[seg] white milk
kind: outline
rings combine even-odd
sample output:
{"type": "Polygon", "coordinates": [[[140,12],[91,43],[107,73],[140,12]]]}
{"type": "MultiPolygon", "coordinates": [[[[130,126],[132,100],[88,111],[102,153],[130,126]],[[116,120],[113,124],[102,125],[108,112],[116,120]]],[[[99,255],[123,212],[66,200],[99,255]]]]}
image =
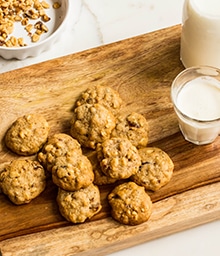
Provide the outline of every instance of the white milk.
{"type": "Polygon", "coordinates": [[[190,141],[196,144],[206,144],[211,142],[217,137],[220,130],[220,82],[214,78],[206,76],[202,76],[194,79],[186,83],[179,92],[176,101],[177,113],[179,120],[180,128],[185,138],[190,141]],[[218,121],[212,121],[218,119],[218,121]]]}
{"type": "Polygon", "coordinates": [[[183,15],[181,41],[181,45],[180,56],[183,64],[186,68],[191,66],[206,65],[212,66],[220,68],[220,0],[185,0],[183,11],[183,15]]]}
{"type": "Polygon", "coordinates": [[[184,114],[193,119],[204,121],[212,120],[220,118],[220,82],[213,78],[204,76],[203,77],[199,77],[192,80],[186,83],[186,84],[179,93],[177,97],[177,106],[181,111],[184,114]]]}

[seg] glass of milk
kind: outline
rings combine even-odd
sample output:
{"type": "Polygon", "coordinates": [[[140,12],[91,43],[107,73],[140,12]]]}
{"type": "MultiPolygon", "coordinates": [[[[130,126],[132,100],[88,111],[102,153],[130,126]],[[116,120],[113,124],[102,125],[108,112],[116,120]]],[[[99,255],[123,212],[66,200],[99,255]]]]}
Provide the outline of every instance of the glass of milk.
{"type": "Polygon", "coordinates": [[[193,66],[204,65],[212,66],[220,68],[220,0],[185,0],[183,8],[182,23],[181,44],[180,53],[180,57],[183,64],[186,68],[193,66]]]}
{"type": "Polygon", "coordinates": [[[188,141],[198,145],[208,144],[214,141],[220,132],[220,69],[207,66],[197,66],[188,68],[181,72],[174,80],[171,87],[171,99],[173,103],[175,112],[176,112],[179,122],[179,126],[184,138],[188,141]]]}

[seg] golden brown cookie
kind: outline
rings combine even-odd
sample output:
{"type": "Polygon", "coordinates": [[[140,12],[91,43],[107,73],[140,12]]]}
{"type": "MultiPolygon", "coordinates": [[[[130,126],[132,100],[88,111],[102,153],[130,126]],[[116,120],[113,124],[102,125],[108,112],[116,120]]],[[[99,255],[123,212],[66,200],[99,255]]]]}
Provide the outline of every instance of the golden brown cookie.
{"type": "Polygon", "coordinates": [[[106,175],[102,172],[100,164],[97,157],[97,153],[98,152],[94,151],[93,152],[92,151],[88,157],[91,163],[92,163],[94,175],[94,184],[99,185],[105,185],[114,183],[118,180],[117,179],[112,178],[106,175]]]}
{"type": "Polygon", "coordinates": [[[103,106],[99,104],[89,105],[91,104],[84,104],[74,109],[74,116],[71,122],[71,128],[70,133],[73,138],[77,139],[82,146],[90,148],[95,149],[97,144],[109,138],[113,129],[115,128],[115,118],[111,111],[110,111],[103,106]]]}
{"type": "Polygon", "coordinates": [[[151,215],[152,209],[152,202],[150,197],[145,191],[144,187],[140,186],[133,182],[129,182],[118,185],[113,190],[108,196],[108,200],[111,207],[111,214],[113,218],[123,224],[130,225],[137,225],[147,221],[151,215]]]}
{"type": "Polygon", "coordinates": [[[46,170],[50,172],[55,162],[58,157],[68,157],[76,153],[77,154],[81,154],[82,153],[81,146],[78,142],[78,141],[72,138],[71,136],[64,133],[58,133],[49,138],[47,142],[42,149],[38,154],[38,158],[39,162],[43,165],[46,170]]]}
{"type": "Polygon", "coordinates": [[[145,189],[155,191],[159,190],[162,186],[166,185],[170,180],[173,174],[174,165],[171,159],[168,155],[167,153],[160,149],[155,147],[148,147],[140,149],[139,148],[139,152],[141,159],[141,166],[136,174],[131,177],[132,180],[136,183],[140,185],[145,187],[145,189]]]}
{"type": "Polygon", "coordinates": [[[113,178],[112,178],[109,176],[105,175],[102,171],[99,163],[97,161],[97,164],[95,165],[93,170],[94,174],[94,184],[99,185],[103,185],[112,184],[116,182],[118,180],[113,178]]]}
{"type": "Polygon", "coordinates": [[[136,173],[139,168],[141,164],[141,159],[138,152],[137,148],[127,139],[119,138],[114,138],[106,140],[101,144],[98,144],[97,149],[97,156],[100,163],[101,168],[104,174],[112,178],[117,179],[125,179],[136,173]]]}
{"type": "Polygon", "coordinates": [[[76,102],[76,107],[80,106],[86,103],[87,104],[93,105],[97,103],[101,104],[102,105],[114,113],[114,112],[119,110],[121,106],[122,102],[122,100],[118,92],[110,87],[106,86],[97,85],[89,88],[83,92],[82,93],[76,102]]]}
{"type": "Polygon", "coordinates": [[[11,201],[15,204],[19,205],[28,203],[35,198],[45,189],[46,185],[46,178],[44,170],[40,163],[36,161],[25,159],[18,159],[13,161],[8,165],[4,169],[0,174],[0,185],[3,193],[8,196],[11,201]]]}
{"type": "Polygon", "coordinates": [[[125,138],[129,139],[133,145],[137,147],[137,148],[146,147],[148,142],[148,138],[149,128],[148,123],[144,116],[138,113],[133,112],[130,114],[125,114],[118,117],[116,122],[116,126],[112,133],[112,137],[116,137],[125,138]]]}
{"type": "MultiPolygon", "coordinates": [[[[1,172],[3,172],[5,170],[6,166],[10,164],[10,162],[4,162],[0,164],[0,175],[1,177],[1,172]]],[[[0,194],[3,193],[1,187],[1,180],[0,183],[0,194]]]]}
{"type": "Polygon", "coordinates": [[[92,217],[100,211],[102,207],[101,204],[99,188],[93,184],[92,184],[87,187],[81,189],[74,192],[70,192],[63,190],[59,188],[57,197],[57,201],[59,208],[60,212],[65,219],[73,223],[82,223],[88,219],[92,218],[92,217]]]}
{"type": "Polygon", "coordinates": [[[94,178],[93,168],[91,163],[86,156],[85,156],[81,154],[74,154],[74,155],[67,157],[66,156],[57,158],[52,169],[52,179],[55,184],[61,188],[68,191],[75,191],[88,186],[93,182],[94,178]]]}
{"type": "Polygon", "coordinates": [[[50,130],[49,125],[43,116],[42,116],[38,114],[29,114],[18,118],[11,126],[6,133],[5,140],[6,146],[14,152],[20,155],[31,155],[37,153],[41,148],[47,140],[49,131],[50,130]]]}

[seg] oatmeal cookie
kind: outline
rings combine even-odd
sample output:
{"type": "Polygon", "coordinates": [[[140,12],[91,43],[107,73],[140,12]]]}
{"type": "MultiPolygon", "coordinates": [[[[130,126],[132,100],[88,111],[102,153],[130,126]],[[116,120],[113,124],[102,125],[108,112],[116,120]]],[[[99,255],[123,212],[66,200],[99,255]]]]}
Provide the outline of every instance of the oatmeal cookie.
{"type": "Polygon", "coordinates": [[[65,190],[70,191],[75,191],[88,186],[93,182],[94,178],[93,168],[91,163],[86,156],[79,154],[75,154],[75,155],[67,157],[58,157],[56,160],[52,169],[52,179],[55,184],[59,187],[65,190]]]}
{"type": "Polygon", "coordinates": [[[118,180],[110,177],[106,175],[102,172],[100,164],[97,158],[97,154],[96,151],[93,151],[88,157],[91,163],[92,163],[94,175],[94,184],[99,185],[105,185],[114,183],[118,180]]]}
{"type": "Polygon", "coordinates": [[[126,179],[137,172],[141,163],[141,159],[138,152],[137,148],[127,139],[119,138],[113,138],[111,139],[105,140],[102,144],[98,144],[97,149],[97,156],[103,173],[112,178],[117,179],[126,179]]]}
{"type": "Polygon", "coordinates": [[[118,180],[113,178],[112,178],[109,176],[105,175],[102,171],[100,166],[98,162],[94,167],[93,171],[94,173],[94,184],[101,186],[102,185],[112,184],[116,182],[118,180]]]}
{"type": "Polygon", "coordinates": [[[170,180],[173,174],[174,165],[170,157],[162,150],[158,148],[152,147],[147,147],[145,148],[139,149],[139,153],[141,158],[141,166],[136,174],[131,177],[132,180],[136,183],[140,185],[145,187],[145,189],[155,191],[159,190],[162,186],[166,185],[170,180]]]}
{"type": "Polygon", "coordinates": [[[87,187],[73,192],[66,191],[59,188],[57,197],[57,201],[61,215],[67,220],[73,223],[82,223],[88,219],[92,218],[92,217],[100,211],[102,207],[101,204],[100,196],[100,192],[97,186],[93,184],[92,184],[87,187]]]}
{"type": "Polygon", "coordinates": [[[71,122],[71,128],[70,133],[73,138],[77,139],[82,146],[94,149],[96,148],[97,143],[101,142],[106,139],[110,138],[111,133],[114,128],[116,123],[115,118],[111,111],[110,111],[103,106],[99,104],[89,105],[91,104],[84,104],[74,109],[74,116],[71,122]]]}
{"type": "Polygon", "coordinates": [[[49,138],[47,142],[42,149],[38,154],[38,159],[39,161],[44,167],[47,171],[51,172],[53,166],[55,162],[58,157],[68,157],[71,155],[79,153],[80,154],[82,153],[81,146],[78,141],[72,138],[71,136],[64,133],[58,133],[49,138]]]}
{"type": "Polygon", "coordinates": [[[49,131],[50,130],[49,125],[45,119],[45,118],[38,114],[29,114],[18,118],[11,126],[6,133],[5,138],[5,140],[6,146],[14,152],[20,155],[31,155],[36,153],[40,150],[43,145],[47,140],[49,131]]]}
{"type": "Polygon", "coordinates": [[[117,112],[120,108],[122,103],[122,100],[117,91],[107,86],[103,86],[98,85],[91,87],[84,91],[80,96],[76,102],[76,107],[80,106],[86,103],[86,104],[90,104],[93,105],[97,103],[98,103],[109,109],[113,112],[117,112]]]}
{"type": "MultiPolygon", "coordinates": [[[[10,165],[10,162],[4,162],[0,164],[0,175],[1,177],[1,172],[3,172],[5,168],[9,163],[10,165]]],[[[0,195],[2,193],[1,184],[1,180],[0,183],[0,195]]]]}
{"type": "Polygon", "coordinates": [[[146,147],[148,142],[148,138],[149,128],[148,123],[144,116],[138,113],[133,112],[130,114],[123,115],[118,117],[116,122],[116,126],[112,133],[112,137],[116,137],[125,138],[129,139],[133,145],[137,147],[137,148],[146,147]]]}
{"type": "Polygon", "coordinates": [[[17,159],[8,164],[0,174],[0,185],[3,193],[8,196],[13,203],[17,205],[29,203],[33,199],[37,197],[46,187],[46,179],[45,172],[43,168],[39,162],[33,160],[23,159],[17,159]]]}
{"type": "Polygon", "coordinates": [[[137,225],[147,221],[151,215],[152,209],[152,202],[150,197],[145,191],[144,187],[140,186],[133,182],[129,182],[118,185],[113,190],[108,196],[108,200],[111,207],[111,214],[113,218],[123,224],[130,225],[137,225]]]}

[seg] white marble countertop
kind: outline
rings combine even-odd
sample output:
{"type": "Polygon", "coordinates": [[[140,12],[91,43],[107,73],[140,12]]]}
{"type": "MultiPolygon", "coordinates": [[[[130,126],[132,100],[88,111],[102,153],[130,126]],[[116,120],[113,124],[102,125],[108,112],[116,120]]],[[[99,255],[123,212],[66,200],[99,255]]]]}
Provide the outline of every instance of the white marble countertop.
{"type": "MultiPolygon", "coordinates": [[[[66,55],[131,37],[181,23],[182,7],[184,0],[71,0],[72,15],[69,19],[69,25],[63,37],[52,49],[41,54],[40,56],[23,60],[5,60],[0,57],[0,73],[48,60],[54,58],[66,55]]],[[[185,255],[196,256],[215,256],[220,255],[220,221],[216,221],[205,225],[175,234],[151,241],[141,245],[111,254],[113,256],[133,255],[168,256],[181,256],[185,255]]]]}

